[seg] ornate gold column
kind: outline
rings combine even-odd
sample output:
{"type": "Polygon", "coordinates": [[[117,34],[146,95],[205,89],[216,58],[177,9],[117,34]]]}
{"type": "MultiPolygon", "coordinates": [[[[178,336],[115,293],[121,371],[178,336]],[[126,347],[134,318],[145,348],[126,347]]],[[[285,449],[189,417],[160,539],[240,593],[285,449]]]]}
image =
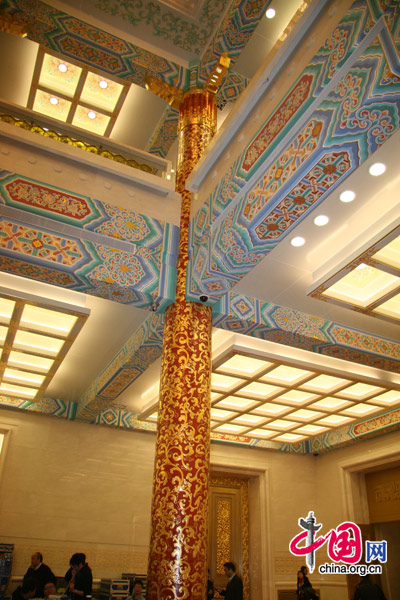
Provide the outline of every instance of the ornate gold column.
{"type": "Polygon", "coordinates": [[[213,93],[195,88],[188,91],[180,104],[179,131],[179,150],[176,189],[182,196],[176,302],[166,310],[164,333],[152,508],[152,529],[148,570],[147,600],[191,599],[204,600],[206,594],[210,412],[211,336],[212,320],[210,307],[185,300],[186,270],[188,259],[188,235],[191,193],[185,189],[185,182],[216,130],[216,105],[213,93]]]}

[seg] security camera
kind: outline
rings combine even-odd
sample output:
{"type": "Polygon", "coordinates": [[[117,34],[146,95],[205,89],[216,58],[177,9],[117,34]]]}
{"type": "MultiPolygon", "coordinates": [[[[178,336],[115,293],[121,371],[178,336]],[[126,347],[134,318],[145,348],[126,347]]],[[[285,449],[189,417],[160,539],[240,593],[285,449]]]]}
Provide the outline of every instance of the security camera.
{"type": "Polygon", "coordinates": [[[200,301],[204,303],[208,301],[208,296],[206,295],[201,295],[199,299],[200,299],[200,301]]]}
{"type": "Polygon", "coordinates": [[[154,312],[156,312],[158,308],[158,306],[159,306],[157,302],[153,302],[150,306],[150,310],[154,312]]]}

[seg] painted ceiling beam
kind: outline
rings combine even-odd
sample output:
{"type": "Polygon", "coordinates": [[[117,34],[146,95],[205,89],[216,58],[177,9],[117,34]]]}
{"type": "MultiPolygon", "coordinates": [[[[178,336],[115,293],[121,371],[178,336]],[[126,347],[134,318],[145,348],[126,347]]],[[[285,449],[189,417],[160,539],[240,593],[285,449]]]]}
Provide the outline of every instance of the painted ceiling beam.
{"type": "Polygon", "coordinates": [[[212,305],[227,292],[256,265],[338,186],[398,130],[400,123],[400,91],[397,79],[400,65],[398,16],[395,5],[380,9],[365,1],[356,3],[345,15],[272,113],[229,168],[191,221],[190,262],[187,292],[188,299],[195,301],[204,295],[212,305]]]}
{"type": "Polygon", "coordinates": [[[341,325],[337,323],[296,310],[239,294],[230,291],[213,308],[213,326],[235,333],[238,333],[323,355],[361,364],[391,372],[400,372],[400,343],[392,340],[341,325]]]}
{"type": "Polygon", "coordinates": [[[179,234],[179,227],[88,197],[70,192],[15,173],[0,170],[0,269],[5,272],[41,281],[76,291],[87,293],[118,302],[146,309],[153,305],[162,309],[175,299],[176,264],[179,234]]]}
{"type": "Polygon", "coordinates": [[[120,394],[139,377],[157,359],[162,355],[162,340],[164,321],[164,315],[152,312],[116,355],[113,360],[109,363],[92,383],[79,402],[77,416],[82,419],[91,421],[101,412],[111,407],[120,394]]]}

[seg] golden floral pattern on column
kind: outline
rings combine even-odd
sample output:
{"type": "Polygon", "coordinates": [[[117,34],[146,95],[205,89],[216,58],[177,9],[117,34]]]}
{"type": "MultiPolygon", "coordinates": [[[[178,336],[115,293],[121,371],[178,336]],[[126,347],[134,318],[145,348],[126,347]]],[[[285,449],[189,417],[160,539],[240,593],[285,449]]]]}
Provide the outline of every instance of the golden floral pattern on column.
{"type": "Polygon", "coordinates": [[[167,309],[165,317],[155,464],[153,482],[152,527],[148,573],[147,600],[170,600],[177,599],[204,600],[206,595],[210,420],[211,342],[212,320],[210,307],[186,301],[185,294],[191,193],[184,188],[186,179],[200,157],[214,130],[208,126],[212,119],[207,113],[216,113],[214,99],[207,93],[199,94],[198,90],[185,96],[180,109],[180,143],[176,188],[182,197],[176,302],[167,309]]]}

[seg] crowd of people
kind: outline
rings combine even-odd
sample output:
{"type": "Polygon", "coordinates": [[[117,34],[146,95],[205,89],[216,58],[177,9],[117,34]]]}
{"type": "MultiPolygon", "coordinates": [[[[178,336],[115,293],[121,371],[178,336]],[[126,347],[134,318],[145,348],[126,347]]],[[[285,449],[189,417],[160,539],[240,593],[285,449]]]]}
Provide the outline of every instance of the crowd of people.
{"type": "MultiPolygon", "coordinates": [[[[12,595],[12,600],[29,600],[33,598],[42,598],[45,600],[51,600],[51,596],[57,595],[67,596],[72,600],[86,600],[91,598],[93,578],[91,569],[86,561],[86,556],[82,553],[77,553],[73,554],[69,562],[69,567],[64,576],[64,580],[62,588],[57,591],[57,579],[50,567],[43,562],[43,555],[39,552],[35,552],[31,558],[31,565],[27,570],[23,578],[22,584],[16,588],[12,595]]],[[[133,583],[132,595],[126,600],[145,600],[143,581],[140,579],[135,579],[133,583]]]]}
{"type": "MultiPolygon", "coordinates": [[[[16,588],[12,595],[12,600],[29,600],[33,598],[41,598],[49,600],[51,596],[57,595],[57,579],[50,567],[43,562],[43,555],[39,552],[34,552],[31,558],[31,564],[24,576],[22,584],[16,588]]],[[[62,593],[73,600],[88,600],[92,593],[92,571],[87,562],[85,554],[81,553],[74,553],[69,561],[70,566],[64,577],[65,581],[65,588],[62,593]]],[[[226,562],[223,566],[228,582],[225,589],[215,587],[208,569],[208,575],[206,600],[212,600],[216,592],[227,600],[243,600],[243,581],[237,573],[233,562],[226,562]]],[[[362,577],[355,591],[354,600],[385,600],[385,596],[379,586],[371,582],[368,575],[362,577]]],[[[306,566],[302,566],[297,573],[297,583],[296,592],[299,600],[318,600],[319,596],[313,588],[308,577],[308,571],[306,566]]],[[[127,600],[145,600],[143,589],[143,582],[137,578],[133,583],[132,595],[127,600]]]]}
{"type": "MultiPolygon", "coordinates": [[[[57,579],[50,567],[43,562],[43,555],[39,552],[34,552],[31,558],[31,564],[24,576],[22,584],[16,588],[12,595],[12,600],[28,600],[32,598],[42,598],[48,600],[50,596],[57,594],[57,579]]],[[[85,554],[81,553],[75,553],[70,560],[70,566],[65,575],[65,589],[63,594],[67,595],[73,600],[82,600],[91,597],[92,589],[92,571],[87,563],[85,554]]]]}

